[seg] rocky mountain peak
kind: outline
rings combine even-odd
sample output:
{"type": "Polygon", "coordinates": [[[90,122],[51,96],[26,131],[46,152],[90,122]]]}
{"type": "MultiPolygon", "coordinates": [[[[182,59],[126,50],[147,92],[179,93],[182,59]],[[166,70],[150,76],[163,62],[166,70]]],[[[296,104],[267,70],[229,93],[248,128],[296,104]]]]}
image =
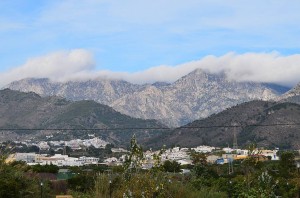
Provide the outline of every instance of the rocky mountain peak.
{"type": "Polygon", "coordinates": [[[285,102],[289,102],[296,103],[300,104],[300,83],[298,83],[295,87],[290,90],[278,98],[278,101],[285,102]]]}
{"type": "Polygon", "coordinates": [[[81,81],[55,82],[45,79],[26,79],[14,82],[6,86],[11,89],[23,91],[27,92],[32,91],[42,95],[56,95],[64,97],[70,100],[93,100],[110,106],[120,112],[133,117],[149,119],[157,119],[162,121],[169,126],[177,126],[182,125],[197,119],[203,118],[240,103],[256,99],[263,100],[275,99],[279,94],[271,88],[260,83],[244,82],[239,82],[232,80],[228,80],[225,73],[221,73],[215,74],[207,72],[201,69],[197,69],[179,79],[173,83],[155,83],[151,85],[139,85],[120,80],[101,79],[81,81]]]}
{"type": "Polygon", "coordinates": [[[299,82],[296,86],[289,91],[282,96],[284,97],[289,97],[293,96],[300,95],[300,84],[299,82]]]}

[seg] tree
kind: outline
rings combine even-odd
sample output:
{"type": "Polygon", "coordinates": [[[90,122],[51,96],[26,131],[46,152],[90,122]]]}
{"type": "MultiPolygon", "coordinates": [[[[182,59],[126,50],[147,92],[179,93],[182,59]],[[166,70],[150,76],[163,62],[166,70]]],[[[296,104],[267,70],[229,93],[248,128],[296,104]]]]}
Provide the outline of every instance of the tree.
{"type": "Polygon", "coordinates": [[[40,149],[38,146],[33,145],[29,147],[28,146],[28,151],[26,152],[30,152],[39,153],[40,149]]]}
{"type": "Polygon", "coordinates": [[[230,181],[228,188],[228,194],[232,196],[232,197],[255,198],[253,197],[262,198],[271,198],[276,197],[275,193],[276,187],[276,183],[275,179],[271,176],[269,174],[267,171],[264,171],[254,177],[251,178],[251,182],[249,184],[242,175],[240,175],[236,176],[232,181],[230,181]]]}
{"type": "Polygon", "coordinates": [[[204,153],[200,153],[193,151],[191,151],[191,155],[192,161],[194,165],[199,164],[203,165],[207,165],[207,157],[204,153]]]}
{"type": "Polygon", "coordinates": [[[164,170],[167,172],[180,172],[180,164],[178,162],[174,161],[172,161],[166,160],[163,165],[164,170]]]}
{"type": "Polygon", "coordinates": [[[296,170],[295,158],[295,154],[293,152],[287,151],[288,152],[283,152],[280,156],[279,166],[279,170],[282,177],[287,178],[289,178],[296,170]]]}
{"type": "Polygon", "coordinates": [[[56,154],[55,153],[54,149],[49,149],[48,154],[52,156],[56,154]]]}
{"type": "Polygon", "coordinates": [[[134,134],[131,140],[130,151],[130,152],[126,159],[124,163],[124,168],[126,173],[126,170],[133,169],[135,170],[141,167],[142,163],[142,162],[144,158],[143,150],[141,146],[137,144],[137,141],[135,136],[134,134]]]}
{"type": "Polygon", "coordinates": [[[112,144],[107,144],[105,147],[105,152],[108,154],[112,154],[112,150],[110,149],[114,148],[114,145],[112,144]]]}
{"type": "MultiPolygon", "coordinates": [[[[21,163],[17,162],[9,164],[5,162],[6,156],[1,154],[0,155],[0,197],[12,197],[16,198],[27,197],[35,197],[33,196],[39,193],[39,183],[37,178],[28,176],[25,171],[27,171],[28,167],[25,163],[21,163]]],[[[45,186],[44,185],[45,189],[47,188],[46,184],[45,186]]]]}
{"type": "Polygon", "coordinates": [[[94,187],[95,181],[90,175],[82,174],[78,175],[75,176],[75,177],[68,179],[68,187],[73,190],[83,192],[87,192],[94,187]]]}
{"type": "Polygon", "coordinates": [[[32,165],[32,169],[34,172],[43,173],[51,173],[55,174],[58,173],[59,167],[55,165],[51,164],[50,165],[46,164],[48,165],[42,165],[38,164],[33,166],[32,165]]]}

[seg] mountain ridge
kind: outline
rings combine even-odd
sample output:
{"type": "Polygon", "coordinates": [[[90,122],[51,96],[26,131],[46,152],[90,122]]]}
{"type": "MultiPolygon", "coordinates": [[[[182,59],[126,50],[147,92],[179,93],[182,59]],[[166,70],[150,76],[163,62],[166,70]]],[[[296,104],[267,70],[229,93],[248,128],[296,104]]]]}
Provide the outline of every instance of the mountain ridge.
{"type": "Polygon", "coordinates": [[[259,147],[270,148],[278,147],[281,149],[299,149],[300,134],[299,133],[300,127],[297,123],[300,118],[300,105],[293,103],[283,103],[263,101],[257,101],[257,100],[240,104],[201,120],[197,120],[182,127],[177,128],[159,136],[145,143],[146,147],[159,148],[164,144],[168,147],[172,146],[191,147],[201,145],[219,146],[224,147],[233,145],[233,136],[234,130],[236,130],[238,145],[243,148],[252,143],[256,143],[259,147]]]}
{"type": "MultiPolygon", "coordinates": [[[[134,118],[120,113],[108,106],[100,104],[90,100],[72,102],[59,97],[50,96],[48,97],[42,97],[32,92],[26,93],[5,89],[0,91],[0,129],[7,129],[1,131],[0,136],[2,141],[6,139],[11,140],[39,138],[44,139],[46,134],[54,134],[62,138],[68,138],[70,139],[85,136],[87,132],[93,133],[111,142],[119,145],[123,145],[129,142],[133,134],[137,131],[133,128],[160,128],[165,126],[155,120],[146,120],[134,118]],[[109,130],[119,128],[121,130],[109,130]],[[60,130],[50,130],[52,129],[62,129],[60,130]],[[68,128],[68,132],[63,130],[68,128]]],[[[146,129],[137,133],[137,138],[141,140],[155,135],[161,131],[146,129]]]]}
{"type": "Polygon", "coordinates": [[[200,69],[197,69],[172,83],[157,83],[140,85],[121,80],[102,79],[82,81],[54,82],[44,79],[40,81],[37,79],[25,79],[13,82],[6,86],[8,88],[25,92],[32,91],[44,96],[51,95],[57,95],[74,101],[81,100],[93,100],[102,104],[108,105],[122,113],[133,117],[147,119],[156,119],[172,127],[186,124],[194,120],[206,117],[214,113],[217,113],[234,105],[257,99],[267,100],[274,99],[279,95],[276,91],[261,83],[245,82],[239,82],[227,79],[225,72],[216,74],[209,73],[200,69]]]}

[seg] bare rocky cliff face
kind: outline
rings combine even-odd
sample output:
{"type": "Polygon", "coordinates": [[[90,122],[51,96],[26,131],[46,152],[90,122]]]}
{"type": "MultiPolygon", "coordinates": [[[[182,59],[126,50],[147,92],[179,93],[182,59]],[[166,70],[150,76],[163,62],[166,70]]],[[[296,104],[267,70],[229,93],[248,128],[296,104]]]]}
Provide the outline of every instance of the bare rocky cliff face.
{"type": "Polygon", "coordinates": [[[300,83],[298,83],[295,87],[290,90],[282,95],[277,99],[277,101],[282,102],[288,102],[300,104],[300,83]]]}
{"type": "Polygon", "coordinates": [[[161,82],[152,84],[139,85],[120,80],[99,79],[95,80],[60,82],[54,82],[48,79],[25,79],[13,82],[5,87],[7,88],[27,92],[31,91],[43,96],[54,95],[64,97],[70,100],[92,100],[112,107],[116,110],[127,115],[138,118],[159,120],[165,124],[173,127],[186,124],[194,120],[204,118],[212,114],[217,113],[230,107],[241,103],[253,100],[271,100],[276,98],[279,94],[274,90],[263,84],[248,82],[239,82],[227,79],[225,73],[215,74],[208,73],[198,69],[170,84],[161,82]]]}

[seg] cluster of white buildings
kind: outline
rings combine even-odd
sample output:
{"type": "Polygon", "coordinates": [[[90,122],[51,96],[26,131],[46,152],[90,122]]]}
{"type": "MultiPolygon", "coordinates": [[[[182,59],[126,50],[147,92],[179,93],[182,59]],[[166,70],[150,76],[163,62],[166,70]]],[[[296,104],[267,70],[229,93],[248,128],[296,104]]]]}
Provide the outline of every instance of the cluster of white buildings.
{"type": "Polygon", "coordinates": [[[108,142],[107,142],[97,137],[95,137],[91,139],[86,139],[82,140],[80,139],[76,139],[68,141],[51,141],[48,143],[52,146],[55,146],[64,145],[69,147],[73,150],[79,150],[83,148],[81,147],[88,147],[92,146],[96,148],[105,148],[106,145],[110,143],[108,142]]]}
{"type": "Polygon", "coordinates": [[[191,148],[196,152],[205,153],[210,153],[214,151],[215,149],[216,151],[216,147],[207,146],[203,145],[199,146],[195,148],[191,148]]]}
{"type": "MultiPolygon", "coordinates": [[[[171,161],[175,161],[182,165],[192,164],[192,159],[190,155],[192,150],[199,153],[205,153],[207,158],[207,162],[210,163],[222,164],[230,162],[234,160],[242,160],[247,158],[250,156],[255,157],[259,160],[279,160],[277,153],[278,150],[255,150],[251,153],[247,150],[240,149],[224,148],[222,149],[214,147],[206,146],[197,146],[199,147],[188,149],[190,148],[184,148],[176,147],[168,149],[163,152],[159,155],[159,151],[153,151],[149,150],[144,153],[144,159],[142,165],[143,168],[147,169],[153,167],[155,163],[154,155],[160,156],[160,162],[162,163],[167,160],[171,161]]],[[[91,164],[121,165],[122,165],[126,158],[126,154],[123,155],[119,158],[113,157],[105,159],[103,162],[99,162],[99,158],[91,157],[87,157],[83,156],[78,158],[70,157],[66,155],[56,154],[50,157],[43,155],[32,153],[17,153],[13,156],[16,161],[24,161],[30,165],[39,164],[43,165],[50,164],[61,166],[81,166],[91,164]]],[[[90,145],[97,146],[106,144],[96,138],[94,138],[87,141],[78,140],[75,145],[85,142],[86,146],[90,145]]],[[[115,152],[121,152],[126,153],[126,150],[119,148],[113,148],[112,151],[115,152]]],[[[68,145],[73,145],[74,141],[70,141],[68,145]]]]}
{"type": "MultiPolygon", "coordinates": [[[[247,150],[240,149],[224,148],[222,149],[214,147],[206,146],[197,146],[199,147],[188,149],[190,148],[184,148],[176,147],[165,150],[160,156],[160,162],[162,163],[167,160],[171,161],[175,161],[182,165],[192,164],[192,159],[190,155],[191,151],[193,150],[198,153],[202,153],[206,154],[207,162],[213,164],[222,164],[230,162],[236,160],[242,160],[247,158],[251,155],[253,157],[257,158],[257,160],[279,160],[277,153],[278,150],[256,150],[251,153],[247,150]]],[[[150,151],[152,150],[144,152],[144,160],[142,164],[143,169],[147,169],[153,167],[155,162],[153,155],[158,155],[160,151],[150,151]]],[[[120,165],[125,159],[125,155],[124,155],[118,159],[116,158],[109,158],[105,160],[105,163],[111,165],[120,165]]]]}
{"type": "Polygon", "coordinates": [[[189,149],[187,148],[183,148],[175,147],[171,149],[167,149],[161,156],[161,161],[163,162],[167,160],[171,161],[175,161],[182,165],[189,164],[193,163],[192,162],[189,153],[189,149]]]}
{"type": "Polygon", "coordinates": [[[67,166],[81,166],[93,164],[98,164],[99,160],[99,158],[91,157],[87,157],[83,156],[78,158],[74,157],[70,157],[67,155],[56,154],[53,156],[48,156],[32,153],[17,153],[9,157],[11,160],[22,161],[26,162],[29,165],[38,165],[36,164],[44,165],[48,165],[67,166]]]}
{"type": "MultiPolygon", "coordinates": [[[[73,150],[79,150],[83,148],[84,147],[88,147],[92,146],[96,148],[105,148],[108,143],[109,145],[109,142],[103,140],[97,137],[94,137],[88,136],[92,138],[88,139],[76,139],[68,141],[42,141],[35,143],[33,143],[30,141],[29,140],[21,142],[17,141],[14,143],[20,143],[29,146],[34,146],[32,145],[39,147],[39,149],[44,150],[50,150],[48,149],[53,148],[56,150],[61,149],[65,146],[67,146],[71,148],[73,150]]],[[[51,136],[47,136],[47,140],[48,139],[54,136],[52,134],[51,136]]]]}

